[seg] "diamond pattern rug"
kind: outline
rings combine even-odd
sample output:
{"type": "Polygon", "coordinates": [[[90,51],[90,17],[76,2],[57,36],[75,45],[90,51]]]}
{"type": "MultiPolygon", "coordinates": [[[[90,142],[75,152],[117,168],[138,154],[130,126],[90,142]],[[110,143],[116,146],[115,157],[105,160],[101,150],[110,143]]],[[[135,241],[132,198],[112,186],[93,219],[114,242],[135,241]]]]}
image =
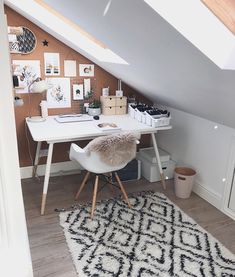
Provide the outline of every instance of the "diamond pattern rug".
{"type": "Polygon", "coordinates": [[[125,203],[121,200],[113,199],[102,202],[97,205],[95,216],[93,220],[90,219],[90,206],[82,206],[75,210],[60,213],[60,223],[64,230],[65,236],[79,277],[87,276],[98,277],[124,276],[137,277],[157,276],[164,277],[170,276],[221,277],[235,277],[235,256],[213,237],[182,211],[165,196],[159,193],[147,193],[140,196],[129,198],[134,209],[129,209],[125,203]]]}

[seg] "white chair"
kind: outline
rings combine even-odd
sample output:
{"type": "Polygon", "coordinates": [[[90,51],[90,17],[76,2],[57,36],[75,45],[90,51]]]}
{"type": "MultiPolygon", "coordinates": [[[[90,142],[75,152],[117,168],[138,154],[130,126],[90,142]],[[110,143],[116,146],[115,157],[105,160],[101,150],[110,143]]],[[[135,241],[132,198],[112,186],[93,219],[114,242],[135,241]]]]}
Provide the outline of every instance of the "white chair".
{"type": "Polygon", "coordinates": [[[139,135],[126,133],[122,133],[120,134],[112,135],[96,138],[89,143],[86,147],[82,149],[77,144],[72,143],[70,149],[70,159],[79,163],[87,172],[84,178],[76,195],[75,199],[77,200],[89,177],[91,172],[96,174],[94,189],[93,192],[93,196],[91,214],[92,220],[94,215],[95,210],[97,193],[99,178],[100,174],[110,173],[114,172],[117,182],[123,194],[125,200],[131,209],[131,205],[126,192],[120,179],[116,171],[117,171],[123,168],[135,157],[136,153],[136,146],[139,142],[139,135]]]}

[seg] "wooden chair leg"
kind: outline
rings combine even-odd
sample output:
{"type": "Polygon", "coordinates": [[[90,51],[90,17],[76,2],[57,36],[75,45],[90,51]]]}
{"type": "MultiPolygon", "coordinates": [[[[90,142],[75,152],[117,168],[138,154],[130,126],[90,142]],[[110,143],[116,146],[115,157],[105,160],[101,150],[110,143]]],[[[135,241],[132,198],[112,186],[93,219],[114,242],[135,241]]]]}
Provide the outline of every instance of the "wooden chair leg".
{"type": "Polygon", "coordinates": [[[85,176],[80,186],[79,190],[78,190],[76,195],[75,198],[77,200],[79,196],[87,181],[89,177],[90,173],[89,171],[88,171],[85,176]]]}
{"type": "Polygon", "coordinates": [[[117,173],[115,171],[115,176],[122,192],[125,200],[127,203],[129,207],[129,208],[133,208],[132,207],[129,200],[126,192],[120,179],[117,173]]]}
{"type": "Polygon", "coordinates": [[[97,174],[96,176],[94,188],[93,195],[92,206],[91,215],[91,219],[93,219],[96,205],[96,201],[98,186],[99,177],[97,174]]]}

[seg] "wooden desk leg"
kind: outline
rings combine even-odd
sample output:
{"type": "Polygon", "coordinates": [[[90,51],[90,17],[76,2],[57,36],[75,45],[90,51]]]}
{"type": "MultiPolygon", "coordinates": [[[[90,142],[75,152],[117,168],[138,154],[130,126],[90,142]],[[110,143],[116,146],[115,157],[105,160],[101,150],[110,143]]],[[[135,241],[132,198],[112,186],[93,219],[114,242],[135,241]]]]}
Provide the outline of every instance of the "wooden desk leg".
{"type": "Polygon", "coordinates": [[[35,177],[37,172],[37,170],[39,159],[39,155],[41,147],[41,141],[38,141],[37,145],[35,158],[33,168],[32,177],[35,177]]]}
{"type": "Polygon", "coordinates": [[[155,133],[152,133],[151,136],[152,136],[152,140],[154,149],[158,164],[161,178],[162,185],[165,190],[166,188],[165,177],[163,172],[161,162],[159,153],[157,144],[156,140],[155,133]]]}
{"type": "Polygon", "coordinates": [[[50,174],[51,160],[52,162],[53,146],[54,145],[53,143],[49,143],[49,146],[47,159],[45,175],[43,189],[42,199],[41,206],[41,215],[44,215],[46,202],[47,193],[49,181],[50,174]]]}

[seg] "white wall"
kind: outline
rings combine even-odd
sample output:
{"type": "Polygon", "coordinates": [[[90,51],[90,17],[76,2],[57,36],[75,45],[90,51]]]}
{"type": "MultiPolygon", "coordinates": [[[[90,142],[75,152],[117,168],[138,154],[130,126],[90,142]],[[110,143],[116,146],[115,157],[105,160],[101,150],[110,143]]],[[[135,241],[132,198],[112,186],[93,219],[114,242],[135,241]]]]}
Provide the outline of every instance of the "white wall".
{"type": "Polygon", "coordinates": [[[18,156],[16,132],[14,111],[12,89],[12,79],[10,67],[10,63],[9,48],[7,34],[7,29],[2,0],[0,0],[0,24],[1,28],[0,37],[0,44],[1,62],[0,73],[1,95],[0,122],[0,276],[32,277],[33,275],[26,225],[20,179],[20,173],[18,156]]]}
{"type": "Polygon", "coordinates": [[[235,129],[230,128],[178,110],[170,109],[172,116],[172,121],[173,129],[159,133],[158,138],[159,146],[171,153],[171,154],[173,160],[177,161],[178,165],[187,165],[196,169],[197,173],[196,182],[197,184],[195,188],[196,192],[200,189],[199,194],[208,200],[217,207],[222,207],[222,199],[225,186],[229,180],[222,182],[223,178],[227,178],[229,174],[228,170],[230,158],[230,154],[232,147],[232,139],[235,134],[235,129]],[[218,125],[217,129],[213,128],[218,125]]]}

